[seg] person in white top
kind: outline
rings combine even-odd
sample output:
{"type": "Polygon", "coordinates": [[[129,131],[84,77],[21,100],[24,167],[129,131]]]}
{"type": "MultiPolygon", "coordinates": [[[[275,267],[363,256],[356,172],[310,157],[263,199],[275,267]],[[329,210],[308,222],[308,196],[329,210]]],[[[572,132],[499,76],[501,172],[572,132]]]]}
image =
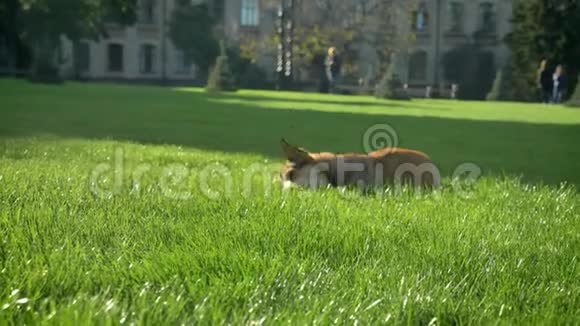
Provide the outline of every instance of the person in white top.
{"type": "Polygon", "coordinates": [[[566,83],[563,67],[562,65],[558,65],[555,70],[553,77],[553,84],[552,103],[557,103],[555,104],[561,103],[567,86],[566,83]]]}

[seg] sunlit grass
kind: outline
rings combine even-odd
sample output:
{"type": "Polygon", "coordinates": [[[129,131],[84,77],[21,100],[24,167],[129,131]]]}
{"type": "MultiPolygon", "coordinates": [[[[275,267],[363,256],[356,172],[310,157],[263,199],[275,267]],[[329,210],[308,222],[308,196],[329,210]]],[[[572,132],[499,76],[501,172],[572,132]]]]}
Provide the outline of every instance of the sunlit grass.
{"type": "Polygon", "coordinates": [[[406,109],[320,102],[377,102],[373,99],[244,91],[234,97],[208,97],[200,91],[188,92],[151,88],[75,84],[57,88],[0,80],[0,278],[0,324],[48,324],[119,323],[171,324],[210,323],[327,323],[491,324],[577,324],[580,313],[580,275],[577,263],[580,246],[580,200],[576,187],[579,173],[569,174],[577,167],[578,111],[524,105],[469,103],[442,101],[414,101],[406,104],[433,116],[444,115],[436,107],[449,107],[455,119],[547,123],[544,137],[527,147],[536,129],[527,125],[490,125],[497,128],[489,137],[512,135],[505,143],[487,147],[484,141],[463,129],[465,142],[481,146],[472,152],[464,151],[452,129],[414,130],[412,120],[389,120],[405,144],[421,147],[448,166],[471,159],[490,168],[473,186],[453,187],[446,173],[445,188],[437,194],[341,192],[337,190],[281,192],[274,179],[281,160],[276,154],[279,131],[324,149],[347,150],[360,142],[357,128],[374,122],[358,115],[402,115],[406,109]],[[288,128],[293,111],[281,116],[268,113],[293,104],[305,130],[288,128]],[[304,110],[323,112],[336,109],[357,113],[341,124],[343,116],[299,115],[304,110]],[[534,162],[519,158],[532,147],[534,162]],[[513,174],[502,177],[501,163],[513,174]],[[532,182],[544,177],[552,183],[532,182]],[[559,140],[550,150],[548,140],[559,140]],[[524,179],[511,177],[520,170],[524,179]],[[287,96],[304,101],[286,102],[287,96]],[[223,101],[240,101],[232,107],[223,101]],[[252,167],[260,168],[248,179],[252,167]],[[231,186],[223,179],[230,173],[231,186]],[[328,119],[306,122],[311,117],[328,119]],[[496,113],[501,107],[513,111],[496,113]],[[485,161],[490,154],[500,157],[485,161]],[[568,179],[572,185],[559,185],[568,179]]]}

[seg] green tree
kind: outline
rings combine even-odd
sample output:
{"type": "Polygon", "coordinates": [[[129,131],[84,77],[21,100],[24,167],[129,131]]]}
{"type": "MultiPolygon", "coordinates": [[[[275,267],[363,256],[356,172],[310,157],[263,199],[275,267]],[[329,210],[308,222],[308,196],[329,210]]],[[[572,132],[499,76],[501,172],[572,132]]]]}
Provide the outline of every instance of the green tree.
{"type": "MultiPolygon", "coordinates": [[[[577,83],[576,89],[573,95],[568,103],[571,107],[572,106],[580,107],[580,83],[577,83]]],[[[580,76],[579,77],[580,79],[580,76]]]]}
{"type": "Polygon", "coordinates": [[[12,69],[16,67],[17,56],[18,38],[19,38],[16,23],[18,14],[17,11],[19,7],[19,0],[5,0],[0,3],[0,38],[4,38],[8,50],[5,58],[0,58],[4,62],[0,62],[0,64],[5,65],[12,69]]]}
{"type": "MultiPolygon", "coordinates": [[[[418,0],[369,0],[347,1],[325,0],[294,0],[294,16],[295,20],[294,41],[294,66],[302,70],[307,70],[310,76],[316,78],[324,74],[322,65],[329,47],[333,46],[337,48],[342,59],[342,71],[344,76],[359,77],[367,74],[366,67],[358,67],[359,50],[362,46],[369,47],[375,52],[380,64],[373,72],[378,75],[383,75],[389,67],[391,55],[396,51],[405,52],[406,41],[412,39],[412,34],[408,29],[408,24],[401,24],[409,15],[418,0]]],[[[275,51],[278,43],[278,37],[274,35],[271,40],[262,43],[269,45],[271,51],[275,51]]],[[[261,4],[276,8],[280,4],[279,0],[261,0],[261,4]]]]}
{"type": "Polygon", "coordinates": [[[486,101],[506,101],[513,100],[512,82],[511,65],[508,65],[502,69],[498,70],[492,88],[486,97],[486,101]]]}
{"type": "Polygon", "coordinates": [[[107,35],[106,28],[106,22],[113,22],[125,25],[134,23],[136,12],[137,0],[19,0],[12,9],[17,20],[12,27],[20,39],[24,41],[31,48],[33,55],[33,75],[45,70],[54,70],[58,59],[56,55],[60,44],[60,37],[66,37],[74,43],[83,38],[97,39],[107,35]]]}
{"type": "Polygon", "coordinates": [[[404,92],[403,88],[403,84],[400,79],[396,72],[395,64],[396,60],[392,59],[391,58],[389,66],[386,72],[383,76],[380,81],[375,88],[375,97],[380,98],[392,99],[399,100],[406,99],[410,99],[408,95],[404,92]]]}
{"type": "MultiPolygon", "coordinates": [[[[418,0],[381,0],[377,1],[369,0],[365,0],[361,2],[366,4],[363,8],[361,18],[353,20],[356,22],[354,28],[356,32],[354,38],[355,42],[370,45],[376,52],[379,62],[378,73],[384,76],[392,66],[391,59],[396,57],[396,53],[403,53],[407,51],[410,44],[416,37],[414,31],[410,29],[411,25],[411,14],[418,6],[418,0]]],[[[351,17],[357,8],[356,6],[351,12],[351,17]]]]}
{"type": "Polygon", "coordinates": [[[208,69],[214,62],[219,53],[219,43],[216,38],[214,32],[214,26],[216,22],[209,13],[209,9],[205,3],[195,5],[188,1],[179,0],[177,7],[172,14],[169,34],[172,41],[178,49],[184,52],[186,59],[194,63],[200,68],[203,75],[207,75],[208,69]]]}
{"type": "Polygon", "coordinates": [[[229,61],[226,49],[223,40],[220,44],[221,53],[217,58],[215,64],[212,69],[209,75],[208,81],[206,86],[206,90],[210,92],[229,91],[236,91],[237,87],[235,82],[235,78],[230,68],[229,61]]]}
{"type": "Polygon", "coordinates": [[[536,100],[536,73],[541,59],[548,59],[551,67],[557,64],[563,64],[570,79],[569,87],[571,91],[576,83],[576,76],[580,69],[580,32],[580,2],[576,0],[514,0],[513,27],[512,33],[508,36],[507,41],[513,55],[513,91],[516,98],[522,100],[536,100]]]}
{"type": "Polygon", "coordinates": [[[444,68],[444,75],[446,80],[459,85],[459,98],[473,100],[485,100],[487,92],[492,86],[494,79],[494,71],[489,67],[494,67],[495,63],[493,54],[484,50],[478,43],[474,43],[461,46],[453,49],[444,54],[442,59],[444,68]]]}
{"type": "Polygon", "coordinates": [[[236,87],[247,89],[261,89],[270,88],[272,86],[268,80],[267,72],[254,61],[246,55],[242,53],[241,44],[239,48],[234,45],[229,46],[231,47],[227,47],[226,52],[228,56],[228,62],[230,70],[234,77],[236,87]]]}

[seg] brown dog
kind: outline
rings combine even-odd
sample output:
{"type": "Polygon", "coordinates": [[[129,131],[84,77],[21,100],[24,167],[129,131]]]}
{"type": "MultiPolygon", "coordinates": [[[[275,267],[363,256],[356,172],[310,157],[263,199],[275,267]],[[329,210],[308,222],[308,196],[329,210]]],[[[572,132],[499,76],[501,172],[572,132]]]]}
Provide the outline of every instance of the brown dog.
{"type": "Polygon", "coordinates": [[[319,153],[311,153],[301,148],[290,144],[282,138],[281,145],[287,157],[287,161],[282,170],[281,177],[284,189],[294,186],[310,188],[356,186],[364,188],[373,187],[382,187],[386,185],[400,185],[408,182],[418,187],[424,187],[436,189],[440,187],[440,174],[433,162],[426,154],[413,150],[398,148],[385,148],[366,154],[349,153],[345,154],[339,154],[323,152],[319,153]]]}

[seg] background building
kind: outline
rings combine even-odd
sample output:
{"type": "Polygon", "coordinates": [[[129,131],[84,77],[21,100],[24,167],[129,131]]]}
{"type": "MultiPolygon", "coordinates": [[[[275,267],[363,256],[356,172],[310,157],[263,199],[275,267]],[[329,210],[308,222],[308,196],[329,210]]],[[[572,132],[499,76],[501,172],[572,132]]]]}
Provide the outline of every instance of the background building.
{"type": "MultiPolygon", "coordinates": [[[[411,11],[399,20],[399,25],[406,25],[399,29],[399,33],[409,33],[411,40],[400,47],[397,57],[397,71],[402,80],[414,87],[432,86],[446,88],[454,81],[450,79],[444,63],[445,56],[453,51],[467,47],[477,48],[482,57],[478,62],[478,72],[492,74],[506,63],[510,52],[502,40],[511,32],[512,0],[419,0],[411,11]]],[[[230,41],[237,42],[249,37],[255,37],[260,40],[267,40],[273,33],[278,5],[282,1],[258,0],[225,0],[224,32],[230,41]]],[[[315,26],[322,19],[333,19],[337,29],[341,28],[345,22],[356,20],[358,15],[372,14],[379,0],[305,1],[295,0],[295,25],[315,26]],[[350,3],[350,7],[340,7],[339,3],[350,3]]],[[[354,80],[361,78],[375,80],[381,75],[379,57],[376,50],[370,43],[358,41],[349,44],[357,53],[355,75],[347,76],[354,80]]],[[[263,41],[259,57],[260,64],[271,71],[275,65],[276,51],[263,41]]],[[[298,79],[305,75],[297,73],[298,79]]],[[[409,3],[405,0],[400,3],[409,3]]]]}
{"type": "MultiPolygon", "coordinates": [[[[406,28],[400,29],[414,36],[397,54],[397,70],[403,81],[414,87],[429,85],[436,87],[447,87],[453,81],[447,80],[444,62],[445,55],[455,49],[467,46],[477,46],[481,52],[489,54],[480,68],[492,73],[505,63],[509,53],[502,41],[511,30],[512,0],[420,0],[400,23],[406,28]]],[[[108,29],[109,37],[96,41],[84,41],[76,45],[65,42],[62,71],[66,75],[92,79],[191,81],[196,78],[196,67],[187,63],[182,53],[172,43],[168,36],[168,25],[172,12],[178,8],[178,0],[140,0],[137,24],[123,29],[111,22],[108,29]]],[[[230,45],[253,44],[257,62],[268,74],[270,78],[275,78],[276,45],[273,41],[278,9],[282,0],[206,0],[212,13],[221,21],[221,31],[230,45]]],[[[378,0],[306,1],[295,0],[295,25],[314,26],[320,19],[327,19],[333,15],[337,29],[341,28],[343,22],[352,19],[364,11],[369,14],[378,0]],[[353,13],[336,12],[332,14],[329,4],[337,8],[339,3],[355,4],[353,13]]],[[[370,44],[358,41],[351,44],[358,56],[355,61],[357,68],[348,77],[354,80],[362,79],[376,80],[382,72],[376,49],[370,44]]],[[[303,67],[295,65],[297,79],[307,80],[317,78],[311,74],[302,73],[303,67]]]]}
{"type": "Polygon", "coordinates": [[[490,70],[494,73],[497,68],[505,64],[509,54],[509,50],[502,41],[511,30],[512,0],[485,0],[481,1],[467,0],[425,0],[418,3],[418,9],[413,14],[412,27],[416,34],[416,39],[409,51],[404,57],[404,65],[408,68],[401,72],[405,80],[411,84],[426,85],[440,85],[451,82],[445,79],[444,56],[451,51],[467,46],[477,46],[482,53],[487,53],[491,59],[484,63],[482,69],[490,70]]]}
{"type": "Polygon", "coordinates": [[[140,0],[136,23],[129,27],[122,27],[112,21],[107,27],[108,37],[95,41],[85,40],[75,45],[63,39],[63,64],[61,68],[62,73],[66,76],[90,79],[103,79],[110,80],[119,79],[141,81],[190,81],[196,79],[196,70],[194,65],[187,63],[182,52],[173,45],[168,34],[168,26],[173,10],[177,9],[178,1],[174,0],[140,0]]]}

